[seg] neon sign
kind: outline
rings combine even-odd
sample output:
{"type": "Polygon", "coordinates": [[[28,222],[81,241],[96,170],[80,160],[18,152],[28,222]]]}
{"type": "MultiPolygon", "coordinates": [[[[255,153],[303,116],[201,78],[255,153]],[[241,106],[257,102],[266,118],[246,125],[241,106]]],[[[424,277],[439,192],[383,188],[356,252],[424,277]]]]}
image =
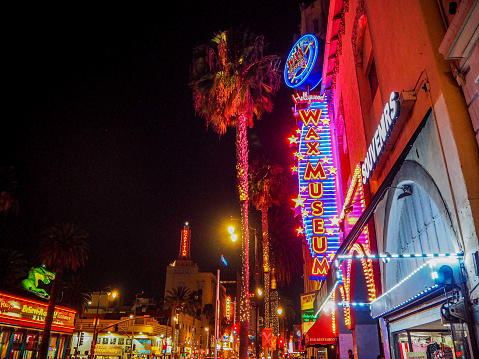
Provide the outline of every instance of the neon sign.
{"type": "Polygon", "coordinates": [[[367,154],[364,160],[362,167],[363,184],[367,184],[372,172],[375,168],[380,156],[384,149],[387,141],[396,122],[396,120],[399,116],[400,112],[399,92],[392,92],[389,101],[385,106],[381,118],[380,123],[374,135],[371,143],[368,149],[367,154]]]}
{"type": "Polygon", "coordinates": [[[229,296],[227,297],[226,298],[226,316],[228,320],[231,320],[231,297],[229,296]]]}
{"type": "Polygon", "coordinates": [[[300,109],[297,114],[298,123],[297,136],[289,137],[290,143],[298,144],[298,151],[294,153],[299,162],[292,170],[297,173],[299,181],[299,193],[297,198],[293,199],[295,203],[295,213],[302,216],[302,227],[298,229],[298,234],[303,234],[310,248],[310,254],[313,259],[310,274],[310,280],[323,280],[330,267],[331,262],[339,246],[339,219],[337,215],[336,198],[336,184],[337,168],[334,164],[332,153],[330,121],[328,114],[326,96],[323,96],[323,100],[314,102],[315,109],[311,108],[313,104],[305,109],[300,109]]]}
{"type": "MultiPolygon", "coordinates": [[[[46,317],[48,304],[35,301],[30,299],[12,296],[8,294],[0,293],[0,322],[39,328],[43,328],[46,317]]],[[[76,311],[71,309],[55,306],[52,328],[65,332],[73,332],[74,326],[74,320],[76,311]]]]}
{"type": "Polygon", "coordinates": [[[180,254],[179,259],[189,259],[190,257],[190,252],[189,248],[191,232],[187,221],[183,229],[182,228],[181,237],[180,254]]]}
{"type": "Polygon", "coordinates": [[[322,56],[319,56],[319,42],[315,35],[310,34],[306,34],[299,39],[294,45],[289,54],[286,60],[284,75],[284,79],[287,86],[301,90],[312,90],[320,83],[322,76],[322,56]]]}

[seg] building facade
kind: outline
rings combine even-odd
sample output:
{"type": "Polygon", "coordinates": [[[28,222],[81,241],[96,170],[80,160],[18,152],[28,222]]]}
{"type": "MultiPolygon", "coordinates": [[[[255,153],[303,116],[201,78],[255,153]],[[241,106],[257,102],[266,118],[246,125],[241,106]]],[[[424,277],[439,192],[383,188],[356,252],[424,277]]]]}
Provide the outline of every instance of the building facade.
{"type": "MultiPolygon", "coordinates": [[[[339,352],[329,351],[328,357],[348,358],[347,349],[353,349],[356,358],[370,358],[380,354],[397,359],[420,355],[456,358],[478,358],[479,312],[478,240],[479,214],[478,92],[479,56],[478,41],[479,7],[477,1],[422,0],[418,1],[332,0],[329,6],[321,85],[307,94],[326,95],[336,161],[339,165],[336,180],[338,229],[341,240],[327,274],[320,280],[305,283],[305,292],[317,292],[313,311],[318,321],[333,311],[332,326],[338,339],[339,352]]],[[[311,267],[305,267],[305,274],[310,274],[311,267]]]]}
{"type": "MultiPolygon", "coordinates": [[[[16,288],[10,287],[0,288],[0,358],[12,359],[23,358],[27,359],[34,358],[38,355],[39,346],[44,327],[48,304],[48,301],[26,291],[16,288]]],[[[60,359],[65,359],[69,354],[68,349],[71,344],[72,335],[74,330],[74,319],[76,314],[76,310],[67,307],[56,305],[52,326],[48,356],[51,358],[60,359]]]]}

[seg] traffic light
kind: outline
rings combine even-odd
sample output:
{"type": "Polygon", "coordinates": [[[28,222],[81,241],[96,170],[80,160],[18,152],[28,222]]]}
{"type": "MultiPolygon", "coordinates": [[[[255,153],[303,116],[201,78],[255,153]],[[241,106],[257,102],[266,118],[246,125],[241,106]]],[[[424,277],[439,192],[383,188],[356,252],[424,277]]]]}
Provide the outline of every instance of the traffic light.
{"type": "Polygon", "coordinates": [[[233,335],[235,335],[239,333],[239,328],[238,324],[234,324],[233,327],[233,335]]]}
{"type": "Polygon", "coordinates": [[[81,332],[80,336],[79,345],[79,346],[83,345],[84,336],[84,332],[81,332]]]}
{"type": "Polygon", "coordinates": [[[136,344],[133,344],[133,351],[137,350],[136,349],[136,344]]]}

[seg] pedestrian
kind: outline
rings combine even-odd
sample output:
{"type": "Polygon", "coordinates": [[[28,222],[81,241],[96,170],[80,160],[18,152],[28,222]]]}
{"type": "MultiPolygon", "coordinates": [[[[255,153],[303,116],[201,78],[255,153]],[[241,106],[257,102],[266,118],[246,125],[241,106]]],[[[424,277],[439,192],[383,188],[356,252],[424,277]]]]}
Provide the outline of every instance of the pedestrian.
{"type": "Polygon", "coordinates": [[[353,359],[354,359],[354,355],[352,349],[348,349],[348,358],[353,359]]]}
{"type": "Polygon", "coordinates": [[[377,356],[377,359],[385,359],[385,356],[380,354],[377,356]]]}

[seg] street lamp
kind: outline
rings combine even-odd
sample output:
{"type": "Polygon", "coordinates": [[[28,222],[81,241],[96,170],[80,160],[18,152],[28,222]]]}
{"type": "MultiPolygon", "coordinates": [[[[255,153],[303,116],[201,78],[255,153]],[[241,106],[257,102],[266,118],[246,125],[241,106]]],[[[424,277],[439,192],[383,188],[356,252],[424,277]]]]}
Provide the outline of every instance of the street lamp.
{"type": "MultiPolygon", "coordinates": [[[[101,297],[103,292],[108,293],[108,297],[112,292],[110,291],[106,291],[110,289],[110,285],[100,290],[98,298],[97,306],[96,311],[94,328],[90,353],[91,351],[91,358],[94,359],[95,346],[97,341],[97,334],[98,336],[97,330],[98,316],[101,297]]],[[[116,293],[118,292],[114,291],[116,297],[116,293]]]]}
{"type": "MultiPolygon", "coordinates": [[[[245,313],[246,311],[246,320],[240,316],[240,322],[246,321],[247,325],[241,326],[240,333],[240,348],[245,337],[248,333],[243,333],[249,329],[249,246],[243,245],[243,275],[243,286],[242,290],[245,296],[245,303],[241,297],[240,305],[242,304],[244,308],[242,308],[245,313]]],[[[259,285],[258,246],[257,241],[257,232],[256,227],[249,227],[248,225],[247,230],[254,230],[255,268],[255,287],[258,289],[259,285]]],[[[259,318],[259,296],[263,294],[255,295],[256,320],[255,331],[255,346],[256,358],[259,358],[258,324],[259,318]]],[[[237,237],[234,232],[235,230],[233,226],[229,226],[228,231],[231,235],[231,239],[234,243],[237,237]]]]}

